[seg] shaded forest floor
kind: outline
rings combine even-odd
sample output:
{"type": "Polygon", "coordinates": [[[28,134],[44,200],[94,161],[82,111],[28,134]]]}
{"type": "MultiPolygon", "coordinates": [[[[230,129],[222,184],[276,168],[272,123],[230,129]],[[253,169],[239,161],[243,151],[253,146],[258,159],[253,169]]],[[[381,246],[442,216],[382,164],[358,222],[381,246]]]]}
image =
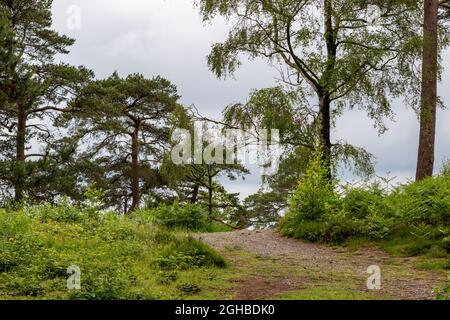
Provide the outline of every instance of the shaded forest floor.
{"type": "Polygon", "coordinates": [[[371,247],[364,247],[356,249],[312,244],[282,237],[272,231],[246,231],[204,234],[195,236],[217,250],[228,260],[231,266],[229,281],[226,291],[229,298],[246,300],[273,299],[435,299],[438,288],[446,281],[447,273],[441,270],[420,270],[416,267],[422,258],[418,257],[408,258],[391,256],[381,250],[371,247]],[[382,283],[381,290],[367,290],[368,273],[367,268],[372,265],[380,266],[382,283]]]}

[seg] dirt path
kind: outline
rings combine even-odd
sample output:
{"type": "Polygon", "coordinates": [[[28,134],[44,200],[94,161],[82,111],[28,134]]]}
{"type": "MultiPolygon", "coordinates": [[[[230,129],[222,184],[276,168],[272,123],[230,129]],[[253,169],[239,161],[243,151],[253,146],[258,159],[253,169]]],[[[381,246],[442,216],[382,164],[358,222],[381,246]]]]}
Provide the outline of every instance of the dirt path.
{"type": "Polygon", "coordinates": [[[339,299],[345,298],[366,299],[388,298],[395,299],[433,299],[436,295],[435,290],[437,285],[445,280],[446,275],[442,272],[419,271],[414,268],[414,258],[405,258],[391,257],[378,249],[370,248],[364,248],[354,252],[344,248],[338,249],[320,245],[306,243],[282,237],[272,231],[238,231],[238,232],[203,234],[196,237],[219,251],[225,256],[236,271],[237,277],[230,290],[234,298],[239,299],[296,298],[339,299]],[[381,290],[367,290],[367,268],[375,264],[381,268],[382,286],[381,290]]]}

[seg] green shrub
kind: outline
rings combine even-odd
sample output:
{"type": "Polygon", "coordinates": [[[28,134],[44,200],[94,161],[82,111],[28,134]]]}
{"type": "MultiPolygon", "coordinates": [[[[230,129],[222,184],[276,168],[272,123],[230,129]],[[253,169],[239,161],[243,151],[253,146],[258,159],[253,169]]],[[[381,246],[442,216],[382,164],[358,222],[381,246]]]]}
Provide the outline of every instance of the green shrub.
{"type": "Polygon", "coordinates": [[[157,278],[157,282],[160,284],[164,284],[165,285],[175,282],[178,278],[178,273],[174,271],[162,271],[164,270],[160,271],[157,278]]]}
{"type": "Polygon", "coordinates": [[[360,221],[362,225],[363,230],[362,235],[367,237],[370,239],[378,240],[382,240],[387,238],[394,232],[395,226],[395,220],[394,218],[384,214],[380,211],[373,211],[365,219],[360,221]]]}
{"type": "Polygon", "coordinates": [[[86,300],[121,300],[129,298],[127,287],[132,285],[132,278],[126,265],[116,263],[112,263],[105,266],[97,265],[90,265],[85,272],[82,272],[82,281],[81,290],[73,290],[69,295],[69,299],[86,300]]]}
{"type": "Polygon", "coordinates": [[[327,171],[321,153],[318,153],[311,161],[304,177],[299,182],[298,186],[290,200],[290,212],[294,215],[296,220],[300,221],[311,220],[320,220],[324,214],[328,213],[336,199],[336,195],[334,189],[334,184],[327,179],[327,171]]]}
{"type": "Polygon", "coordinates": [[[383,204],[383,200],[385,196],[385,191],[381,188],[379,183],[374,183],[370,185],[365,185],[361,187],[355,187],[345,186],[343,195],[340,200],[341,205],[342,209],[353,217],[360,219],[364,219],[372,213],[376,213],[380,210],[384,210],[387,208],[382,208],[383,204]]]}
{"type": "Polygon", "coordinates": [[[28,214],[36,217],[43,222],[53,221],[58,222],[82,222],[85,218],[84,214],[79,208],[72,206],[65,201],[57,206],[52,206],[47,204],[29,207],[25,207],[24,211],[28,214]]]}
{"type": "Polygon", "coordinates": [[[165,247],[157,261],[159,268],[166,270],[175,270],[173,269],[184,270],[199,267],[217,267],[222,268],[226,267],[226,263],[223,257],[203,243],[192,238],[186,238],[171,244],[165,247]]]}
{"type": "Polygon", "coordinates": [[[25,277],[15,276],[9,277],[8,281],[6,281],[6,287],[9,292],[14,296],[37,297],[44,292],[44,283],[43,279],[35,275],[31,277],[25,277]]]}
{"type": "Polygon", "coordinates": [[[139,214],[147,217],[161,226],[171,229],[177,228],[195,231],[205,231],[210,227],[211,223],[208,216],[208,211],[204,206],[197,204],[190,204],[182,205],[178,203],[171,205],[163,205],[157,208],[148,210],[140,213],[139,214]]]}
{"type": "Polygon", "coordinates": [[[18,235],[27,233],[30,229],[31,225],[30,226],[31,221],[28,216],[27,216],[22,212],[7,212],[4,210],[0,209],[0,238],[7,239],[14,237],[18,235]]]}
{"type": "MultiPolygon", "coordinates": [[[[312,230],[311,226],[317,224],[308,224],[308,222],[315,221],[323,221],[323,216],[331,211],[333,211],[337,200],[337,196],[334,189],[334,182],[327,180],[327,170],[322,159],[322,155],[319,151],[316,156],[311,160],[308,168],[303,178],[300,179],[298,186],[294,193],[289,199],[289,209],[286,215],[280,222],[279,226],[282,233],[286,235],[299,235],[308,230],[308,235],[312,230]],[[303,227],[302,224],[307,224],[308,226],[303,227]],[[300,228],[303,230],[296,230],[300,228]]],[[[311,237],[316,239],[316,232],[312,232],[311,237]]]]}
{"type": "Polygon", "coordinates": [[[322,222],[314,221],[304,221],[296,227],[292,226],[288,227],[286,223],[283,224],[281,228],[282,233],[286,236],[298,239],[303,239],[307,240],[311,242],[318,242],[322,240],[324,231],[323,224],[322,222]]]}
{"type": "Polygon", "coordinates": [[[199,293],[201,290],[201,289],[198,285],[191,283],[184,283],[177,286],[177,287],[180,292],[184,294],[191,295],[199,293]]]}
{"type": "Polygon", "coordinates": [[[153,235],[153,239],[156,243],[161,244],[168,244],[176,241],[177,240],[174,234],[168,230],[158,229],[153,235]]]}
{"type": "Polygon", "coordinates": [[[348,214],[344,211],[340,211],[340,212],[327,215],[323,223],[323,229],[321,241],[328,243],[334,243],[339,244],[344,242],[348,239],[354,237],[358,237],[361,235],[362,227],[360,220],[354,219],[348,214]]]}
{"type": "Polygon", "coordinates": [[[397,211],[402,219],[411,222],[424,222],[434,225],[439,224],[450,225],[450,178],[445,175],[440,175],[436,177],[431,177],[424,180],[399,187],[391,196],[397,204],[397,211]]]}
{"type": "Polygon", "coordinates": [[[304,177],[299,181],[299,185],[290,199],[290,206],[286,215],[279,224],[279,228],[283,235],[315,242],[340,243],[356,238],[392,242],[386,247],[398,246],[394,251],[402,255],[415,256],[433,251],[450,253],[450,165],[444,167],[443,173],[423,181],[402,185],[392,190],[383,189],[380,183],[376,182],[355,187],[351,186],[335,187],[334,183],[326,180],[326,173],[320,155],[312,160],[304,177]]]}

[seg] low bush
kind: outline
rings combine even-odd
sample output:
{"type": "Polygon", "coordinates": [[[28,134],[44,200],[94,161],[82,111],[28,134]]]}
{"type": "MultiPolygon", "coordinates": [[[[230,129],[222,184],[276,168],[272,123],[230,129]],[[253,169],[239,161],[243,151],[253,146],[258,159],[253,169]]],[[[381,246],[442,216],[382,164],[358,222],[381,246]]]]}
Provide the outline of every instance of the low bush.
{"type": "Polygon", "coordinates": [[[402,219],[412,223],[419,222],[426,223],[430,225],[448,225],[450,221],[450,179],[447,175],[441,174],[441,175],[421,181],[405,185],[400,187],[391,195],[394,199],[397,205],[396,209],[398,214],[402,219]]]}
{"type": "Polygon", "coordinates": [[[226,262],[220,255],[201,242],[191,238],[187,238],[180,241],[177,241],[166,246],[163,250],[161,255],[157,260],[159,268],[167,270],[175,270],[173,269],[184,270],[199,267],[217,267],[222,268],[226,267],[226,262]]]}
{"type": "Polygon", "coordinates": [[[198,285],[191,283],[184,283],[177,286],[178,290],[183,294],[190,295],[195,294],[201,291],[201,289],[198,285]]]}
{"type": "Polygon", "coordinates": [[[178,203],[171,205],[162,205],[159,207],[142,212],[139,214],[145,217],[161,226],[171,229],[177,228],[182,229],[186,229],[194,231],[202,231],[207,229],[211,223],[208,217],[208,211],[204,206],[197,204],[182,205],[178,203]]]}
{"type": "Polygon", "coordinates": [[[158,274],[157,281],[158,283],[166,285],[175,282],[178,278],[178,273],[175,271],[165,271],[161,270],[158,274]]]}

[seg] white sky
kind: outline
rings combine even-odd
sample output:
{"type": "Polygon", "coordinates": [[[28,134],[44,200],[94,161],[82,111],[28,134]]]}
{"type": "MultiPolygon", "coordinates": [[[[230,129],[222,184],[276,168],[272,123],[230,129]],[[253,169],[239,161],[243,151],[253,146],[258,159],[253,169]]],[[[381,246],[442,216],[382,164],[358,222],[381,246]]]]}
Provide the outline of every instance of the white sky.
{"type": "MultiPolygon", "coordinates": [[[[227,27],[224,21],[219,19],[212,25],[205,25],[191,0],[54,0],[54,26],[59,32],[69,35],[77,40],[70,54],[62,59],[67,62],[77,65],[84,65],[95,71],[97,77],[105,77],[117,70],[122,75],[138,72],[150,77],[160,74],[177,85],[184,104],[188,105],[195,104],[202,113],[211,117],[219,117],[223,108],[232,103],[246,100],[249,90],[273,86],[279,73],[263,61],[251,61],[244,63],[233,79],[219,80],[207,69],[206,58],[213,43],[223,41],[227,34],[227,27]],[[69,16],[67,11],[73,4],[81,8],[81,28],[77,30],[70,30],[67,23],[69,16]]],[[[385,175],[389,172],[403,181],[414,176],[418,141],[418,122],[413,110],[397,102],[395,106],[396,121],[388,123],[389,131],[380,138],[370,121],[363,112],[354,111],[348,112],[338,121],[336,129],[333,134],[334,139],[343,139],[355,145],[364,147],[377,157],[377,175],[385,175]]],[[[450,156],[450,110],[440,110],[438,116],[437,143],[436,161],[439,169],[441,162],[450,156]]],[[[242,181],[226,183],[227,188],[233,192],[240,192],[244,196],[255,192],[258,188],[259,176],[255,174],[242,181]]],[[[450,101],[450,71],[446,69],[440,89],[440,94],[448,106],[450,101]]],[[[450,51],[446,51],[444,58],[444,66],[450,62],[450,51]]]]}

